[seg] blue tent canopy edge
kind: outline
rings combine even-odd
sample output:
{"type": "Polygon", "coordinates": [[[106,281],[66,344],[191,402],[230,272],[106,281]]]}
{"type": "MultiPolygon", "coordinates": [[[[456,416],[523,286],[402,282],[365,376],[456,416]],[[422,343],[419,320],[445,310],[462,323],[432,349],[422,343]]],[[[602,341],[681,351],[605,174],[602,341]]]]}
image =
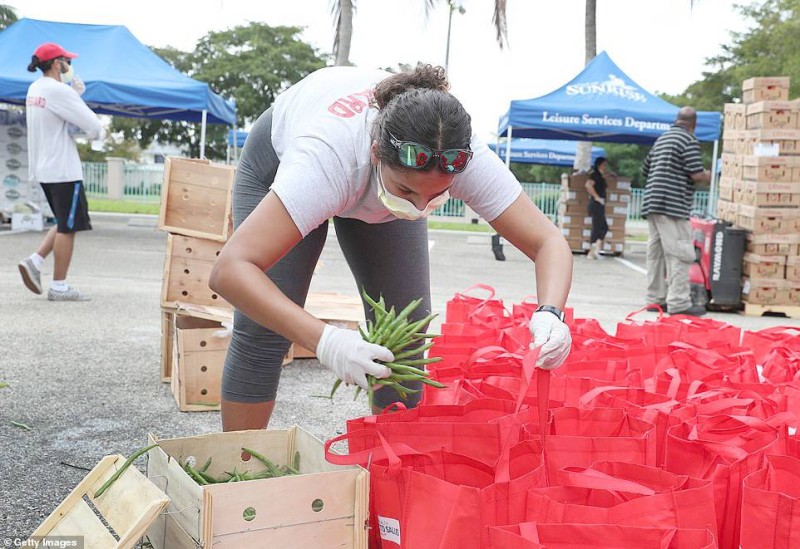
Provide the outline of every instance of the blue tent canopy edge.
{"type": "MultiPolygon", "coordinates": [[[[598,55],[572,80],[562,87],[546,95],[532,99],[511,101],[509,110],[500,118],[498,132],[499,137],[507,137],[510,129],[511,137],[644,144],[652,144],[675,120],[679,108],[644,90],[624,73],[611,59],[605,51],[598,55]]],[[[717,112],[698,112],[696,135],[700,141],[716,141],[720,137],[722,114],[717,112]]]]}
{"type": "Polygon", "coordinates": [[[205,110],[207,123],[234,125],[236,121],[236,102],[224,99],[210,89],[207,83],[193,79],[175,69],[138,40],[126,27],[118,25],[94,25],[56,22],[22,18],[0,33],[0,102],[24,105],[28,87],[41,74],[28,72],[26,68],[36,47],[43,42],[56,42],[80,56],[74,61],[75,71],[87,83],[83,98],[96,113],[120,116],[201,122],[205,110]]]}

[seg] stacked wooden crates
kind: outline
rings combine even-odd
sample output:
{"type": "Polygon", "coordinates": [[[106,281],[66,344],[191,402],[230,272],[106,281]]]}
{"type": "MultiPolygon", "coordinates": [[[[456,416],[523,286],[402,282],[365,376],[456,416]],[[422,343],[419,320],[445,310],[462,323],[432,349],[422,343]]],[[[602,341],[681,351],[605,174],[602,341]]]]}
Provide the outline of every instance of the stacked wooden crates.
{"type": "Polygon", "coordinates": [[[232,306],[208,287],[209,277],[217,256],[233,231],[231,202],[235,168],[197,159],[167,158],[165,165],[160,214],[158,227],[168,232],[161,299],[162,335],[161,380],[170,384],[180,411],[219,410],[222,367],[230,338],[230,330],[226,329],[232,321],[232,306]]]}
{"type": "MultiPolygon", "coordinates": [[[[587,252],[590,248],[592,221],[588,212],[589,194],[585,186],[588,177],[588,173],[577,173],[570,176],[562,175],[562,187],[558,211],[558,225],[572,250],[579,253],[587,252]]],[[[625,227],[631,195],[631,185],[629,181],[622,181],[610,173],[606,178],[608,186],[606,194],[606,218],[609,230],[604,240],[603,252],[620,256],[624,252],[625,236],[625,227]]]]}
{"type": "Polygon", "coordinates": [[[789,77],[750,78],[743,83],[743,103],[725,105],[724,120],[722,171],[719,186],[718,217],[750,231],[743,266],[743,296],[746,314],[760,315],[766,312],[782,313],[795,318],[800,318],[800,119],[800,100],[789,101],[789,77]]]}

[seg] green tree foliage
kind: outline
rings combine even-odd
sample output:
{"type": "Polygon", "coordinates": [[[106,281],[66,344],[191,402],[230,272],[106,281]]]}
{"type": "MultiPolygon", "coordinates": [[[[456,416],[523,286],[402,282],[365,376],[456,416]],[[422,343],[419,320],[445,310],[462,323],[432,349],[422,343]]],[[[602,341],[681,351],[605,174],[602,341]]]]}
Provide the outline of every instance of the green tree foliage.
{"type": "MultiPolygon", "coordinates": [[[[194,52],[188,53],[172,48],[152,50],[177,69],[195,79],[207,82],[213,91],[226,98],[235,98],[237,105],[237,121],[240,127],[253,121],[272,104],[279,93],[315,70],[325,66],[327,59],[299,38],[301,27],[272,27],[258,22],[223,31],[209,33],[198,42],[194,52]]],[[[200,125],[195,123],[114,117],[111,130],[137,142],[143,150],[155,140],[186,147],[193,158],[199,156],[200,142],[200,125]]],[[[224,159],[227,151],[226,141],[228,126],[215,124],[207,126],[205,157],[212,159],[224,159]]]]}
{"type": "Polygon", "coordinates": [[[0,4],[0,31],[6,28],[18,20],[18,17],[14,8],[8,5],[0,4]]]}

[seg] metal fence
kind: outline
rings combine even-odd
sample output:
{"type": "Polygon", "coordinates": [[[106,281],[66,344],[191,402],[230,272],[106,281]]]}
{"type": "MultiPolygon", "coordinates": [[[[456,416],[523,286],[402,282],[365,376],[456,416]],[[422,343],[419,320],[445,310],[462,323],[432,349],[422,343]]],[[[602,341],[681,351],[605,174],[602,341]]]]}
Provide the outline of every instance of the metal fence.
{"type": "MultiPolygon", "coordinates": [[[[123,168],[123,199],[150,202],[160,202],[164,166],[160,164],[149,165],[141,164],[125,164],[123,168]]],[[[83,162],[84,185],[87,196],[94,198],[108,198],[108,164],[104,162],[83,162]]]]}
{"type": "MultiPolygon", "coordinates": [[[[123,174],[124,180],[123,199],[153,202],[159,202],[163,180],[163,165],[125,164],[123,174]]],[[[556,222],[561,190],[560,184],[544,183],[521,183],[523,189],[542,212],[556,222]]],[[[88,196],[99,198],[108,196],[107,175],[108,177],[108,163],[87,162],[83,164],[85,190],[88,196]]],[[[447,218],[464,218],[466,214],[465,204],[459,199],[451,198],[433,213],[434,217],[447,218]]],[[[707,212],[716,213],[717,196],[712,196],[706,191],[696,191],[694,195],[693,212],[707,212]],[[709,210],[709,200],[711,200],[711,207],[709,210]]],[[[631,197],[628,209],[628,218],[632,220],[640,220],[644,189],[636,188],[631,191],[631,197]]]]}

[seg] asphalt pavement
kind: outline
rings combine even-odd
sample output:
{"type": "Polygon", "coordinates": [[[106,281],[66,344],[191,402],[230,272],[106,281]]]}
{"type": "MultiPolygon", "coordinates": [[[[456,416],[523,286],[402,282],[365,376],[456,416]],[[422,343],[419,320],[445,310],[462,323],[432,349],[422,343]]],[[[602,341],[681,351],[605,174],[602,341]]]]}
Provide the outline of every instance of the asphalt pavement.
{"type": "MultiPolygon", "coordinates": [[[[94,231],[78,235],[69,282],[94,297],[89,303],[53,303],[28,291],[21,282],[16,263],[34,251],[43,233],[14,233],[0,228],[0,379],[10,386],[0,390],[0,540],[29,534],[103,456],[116,453],[127,455],[146,444],[148,432],[163,438],[203,434],[221,430],[219,412],[180,413],[167,385],[159,381],[161,327],[160,296],[167,235],[156,228],[152,216],[93,215],[94,231]]],[[[430,246],[434,312],[444,313],[446,301],[476,283],[490,284],[509,305],[536,293],[533,264],[517,250],[506,245],[507,262],[497,262],[492,255],[488,234],[437,231],[430,233],[430,246]]],[[[644,305],[644,246],[634,245],[623,257],[590,262],[585,256],[575,256],[573,288],[568,302],[578,317],[594,317],[611,333],[627,314],[644,305]]],[[[270,428],[283,428],[297,424],[324,440],[344,430],[346,419],[368,414],[364,398],[354,402],[343,389],[334,403],[312,396],[328,393],[335,377],[314,359],[298,360],[285,367],[270,428]]],[[[310,290],[357,295],[356,287],[331,231],[310,290]]],[[[751,330],[796,322],[788,319],[717,313],[708,316],[751,330]]],[[[52,276],[52,258],[47,259],[42,277],[46,286],[52,276]]],[[[640,318],[654,318],[654,313],[643,313],[640,318]]]]}

